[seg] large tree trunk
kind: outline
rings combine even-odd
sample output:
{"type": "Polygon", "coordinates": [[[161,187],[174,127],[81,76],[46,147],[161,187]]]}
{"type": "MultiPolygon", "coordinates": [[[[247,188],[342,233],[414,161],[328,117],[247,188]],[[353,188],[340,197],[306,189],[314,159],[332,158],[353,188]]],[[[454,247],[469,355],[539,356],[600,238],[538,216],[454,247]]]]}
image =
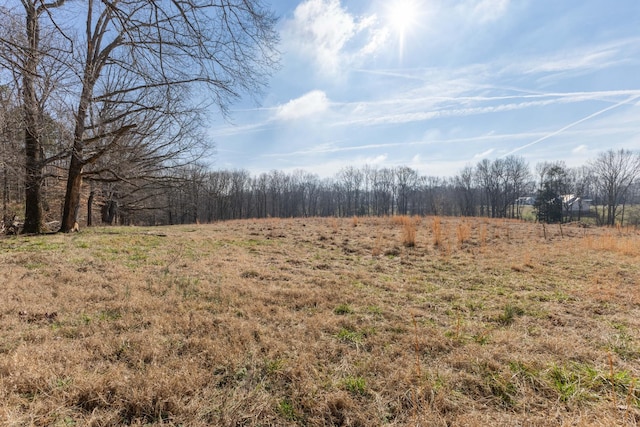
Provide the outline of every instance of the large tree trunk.
{"type": "Polygon", "coordinates": [[[71,232],[74,228],[79,210],[80,200],[80,195],[82,183],[82,174],[83,164],[76,154],[75,151],[71,158],[71,162],[68,171],[68,176],[63,213],[61,224],[60,232],[71,232]]]}
{"type": "Polygon", "coordinates": [[[87,226],[89,227],[93,225],[92,216],[93,215],[92,211],[93,203],[95,195],[95,191],[91,190],[87,203],[87,226]]]}
{"type": "MultiPolygon", "coordinates": [[[[101,214],[102,222],[112,226],[118,212],[118,205],[117,201],[113,200],[107,200],[101,209],[101,214]]],[[[170,224],[174,225],[173,224],[171,213],[171,209],[169,212],[170,224]]]]}
{"type": "MultiPolygon", "coordinates": [[[[95,81],[91,72],[91,64],[89,61],[85,66],[85,74],[82,91],[75,119],[74,140],[70,163],[68,170],[68,175],[61,226],[59,231],[67,233],[73,231],[78,218],[83,168],[87,162],[83,159],[85,128],[85,120],[92,95],[95,81]]],[[[92,51],[88,48],[88,55],[92,51]]]]}
{"type": "Polygon", "coordinates": [[[43,178],[43,156],[41,142],[39,136],[39,111],[35,88],[35,81],[39,59],[39,31],[38,14],[33,3],[24,2],[26,14],[26,28],[28,43],[28,50],[23,72],[23,93],[25,128],[25,220],[23,228],[23,233],[41,233],[43,220],[42,211],[41,189],[43,178]]]}
{"type": "Polygon", "coordinates": [[[26,171],[25,182],[25,220],[23,228],[23,233],[41,233],[43,220],[41,188],[43,179],[42,172],[42,152],[38,138],[27,128],[25,138],[26,171]]]}

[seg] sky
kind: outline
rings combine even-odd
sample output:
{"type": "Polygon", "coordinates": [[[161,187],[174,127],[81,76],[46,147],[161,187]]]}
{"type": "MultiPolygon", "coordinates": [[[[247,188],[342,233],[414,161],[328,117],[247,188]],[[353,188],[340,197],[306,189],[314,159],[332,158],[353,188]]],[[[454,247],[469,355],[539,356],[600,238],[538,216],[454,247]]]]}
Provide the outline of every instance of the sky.
{"type": "Polygon", "coordinates": [[[607,149],[640,150],[640,0],[629,0],[271,0],[271,8],[279,18],[281,62],[257,104],[254,100],[243,100],[232,107],[229,120],[213,116],[208,134],[216,146],[211,160],[213,169],[245,169],[255,175],[275,169],[288,172],[300,169],[325,177],[333,176],[344,167],[385,167],[408,166],[427,176],[453,176],[466,166],[511,155],[522,156],[532,168],[537,162],[562,160],[571,167],[584,165],[607,149]]]}

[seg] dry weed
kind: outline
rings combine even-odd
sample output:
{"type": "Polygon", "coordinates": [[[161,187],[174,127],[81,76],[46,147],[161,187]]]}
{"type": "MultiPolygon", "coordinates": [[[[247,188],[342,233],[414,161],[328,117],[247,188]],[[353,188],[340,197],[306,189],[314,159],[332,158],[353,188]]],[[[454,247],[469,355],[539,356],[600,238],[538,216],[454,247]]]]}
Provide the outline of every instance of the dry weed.
{"type": "Polygon", "coordinates": [[[399,226],[403,225],[405,220],[406,216],[400,215],[395,215],[391,217],[390,220],[393,225],[399,226]]]}
{"type": "Polygon", "coordinates": [[[467,222],[463,220],[463,221],[458,224],[456,231],[457,241],[460,248],[469,241],[471,234],[471,228],[467,222]]]}
{"type": "Polygon", "coordinates": [[[21,236],[0,239],[0,281],[4,287],[0,306],[0,425],[189,425],[194,426],[327,425],[635,425],[640,419],[640,391],[638,387],[640,350],[638,233],[565,226],[563,240],[555,232],[543,241],[536,224],[475,219],[428,218],[442,256],[434,256],[429,244],[402,251],[400,243],[384,251],[385,241],[397,242],[398,226],[417,225],[417,219],[358,219],[357,232],[337,219],[306,219],[233,221],[208,225],[153,228],[92,228],[73,235],[21,236]],[[466,225],[477,232],[482,250],[454,250],[466,225]],[[511,231],[487,241],[494,228],[503,230],[506,223],[511,231]]]}
{"type": "Polygon", "coordinates": [[[375,241],[372,250],[372,256],[376,257],[382,254],[383,239],[381,234],[377,234],[375,238],[375,241]]]}
{"type": "Polygon", "coordinates": [[[479,242],[481,247],[485,247],[487,242],[487,237],[488,233],[487,224],[483,223],[480,225],[479,236],[479,242]]]}
{"type": "Polygon", "coordinates": [[[332,230],[333,234],[337,234],[339,230],[339,226],[338,219],[336,218],[330,218],[329,220],[329,224],[332,230]]]}
{"type": "Polygon", "coordinates": [[[404,216],[402,219],[402,244],[406,247],[414,247],[416,244],[416,222],[412,218],[408,216],[404,216]]]}
{"type": "Polygon", "coordinates": [[[432,226],[433,244],[437,247],[443,245],[442,226],[440,217],[437,216],[432,218],[432,226]]]}

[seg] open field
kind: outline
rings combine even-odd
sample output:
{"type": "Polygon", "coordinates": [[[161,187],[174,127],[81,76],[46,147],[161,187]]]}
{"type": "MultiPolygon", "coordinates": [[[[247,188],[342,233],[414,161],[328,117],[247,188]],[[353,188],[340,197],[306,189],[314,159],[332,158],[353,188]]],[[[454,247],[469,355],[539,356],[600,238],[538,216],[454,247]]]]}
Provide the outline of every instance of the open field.
{"type": "Polygon", "coordinates": [[[91,228],[72,235],[20,236],[0,240],[0,425],[75,426],[149,425],[222,426],[476,426],[639,425],[640,417],[640,233],[634,229],[601,229],[576,225],[552,226],[501,220],[397,217],[387,218],[252,220],[201,225],[148,228],[91,228]]]}

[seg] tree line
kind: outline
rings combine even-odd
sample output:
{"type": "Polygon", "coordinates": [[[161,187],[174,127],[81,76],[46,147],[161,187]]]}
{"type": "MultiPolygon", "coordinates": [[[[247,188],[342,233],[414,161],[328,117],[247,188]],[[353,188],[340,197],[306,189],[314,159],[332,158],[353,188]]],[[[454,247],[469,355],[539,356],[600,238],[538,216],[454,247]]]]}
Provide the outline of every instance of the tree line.
{"type": "Polygon", "coordinates": [[[191,167],[182,171],[181,184],[162,196],[167,209],[155,212],[143,222],[165,224],[208,222],[233,219],[276,217],[426,215],[463,216],[484,216],[494,218],[522,218],[528,198],[538,220],[547,222],[580,220],[591,216],[599,225],[612,225],[640,221],[638,214],[625,216],[626,206],[640,204],[640,184],[635,181],[640,175],[640,155],[627,150],[610,150],[601,154],[587,165],[571,168],[561,161],[537,163],[533,171],[523,157],[512,156],[491,160],[487,159],[465,167],[453,177],[422,176],[416,170],[406,166],[395,167],[351,166],[343,168],[331,178],[323,178],[302,170],[286,173],[277,170],[252,176],[247,170],[224,170],[210,171],[203,167],[191,167]],[[560,206],[559,216],[550,216],[549,205],[560,206]],[[584,203],[587,209],[572,209],[568,202],[584,203]]]}
{"type": "MultiPolygon", "coordinates": [[[[608,150],[585,166],[570,168],[563,161],[537,163],[532,170],[524,158],[513,156],[483,161],[465,167],[452,177],[425,176],[410,167],[349,166],[342,169],[332,177],[326,179],[300,169],[289,173],[276,170],[255,175],[246,170],[211,170],[204,165],[194,164],[174,168],[169,175],[164,171],[163,179],[145,180],[89,181],[82,194],[83,211],[80,216],[87,223],[157,225],[207,223],[221,220],[274,217],[431,215],[454,216],[482,216],[494,218],[522,218],[533,213],[539,221],[550,222],[582,220],[589,217],[599,225],[638,224],[640,212],[627,213],[627,206],[640,204],[640,185],[635,180],[640,174],[640,156],[628,150],[608,150]],[[584,203],[587,209],[574,210],[568,203],[584,203]]],[[[16,173],[17,169],[5,168],[3,172],[3,210],[23,203],[21,174],[16,173]]],[[[46,182],[47,206],[54,219],[64,207],[51,205],[63,190],[61,180],[50,178],[46,182]]]]}

